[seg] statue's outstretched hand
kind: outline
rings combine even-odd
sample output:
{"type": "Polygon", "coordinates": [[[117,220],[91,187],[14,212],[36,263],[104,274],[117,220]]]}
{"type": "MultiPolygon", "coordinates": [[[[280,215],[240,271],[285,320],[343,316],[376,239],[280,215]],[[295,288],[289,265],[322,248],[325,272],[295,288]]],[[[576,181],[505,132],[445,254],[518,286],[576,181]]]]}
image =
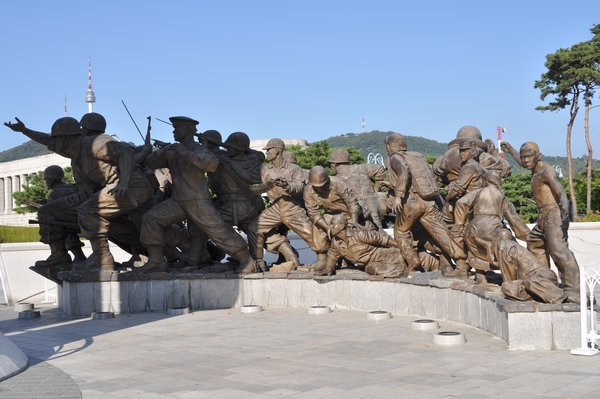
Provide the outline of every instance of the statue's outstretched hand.
{"type": "Polygon", "coordinates": [[[501,148],[503,152],[511,152],[513,151],[513,147],[512,146],[509,142],[503,141],[501,143],[501,148]]]}
{"type": "Polygon", "coordinates": [[[15,118],[17,122],[16,123],[10,122],[4,122],[4,125],[8,127],[12,130],[16,132],[24,132],[25,128],[26,129],[25,125],[19,118],[15,117],[15,118]]]}

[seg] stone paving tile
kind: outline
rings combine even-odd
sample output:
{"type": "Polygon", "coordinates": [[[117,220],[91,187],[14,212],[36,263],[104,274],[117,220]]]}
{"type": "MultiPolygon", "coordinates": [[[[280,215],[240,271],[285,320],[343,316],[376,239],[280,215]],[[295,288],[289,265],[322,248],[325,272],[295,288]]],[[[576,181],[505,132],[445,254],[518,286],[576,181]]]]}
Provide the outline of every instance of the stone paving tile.
{"type": "Polygon", "coordinates": [[[0,382],[0,398],[12,399],[21,398],[64,398],[73,399],[82,397],[80,390],[74,380],[68,375],[60,369],[46,362],[36,362],[36,359],[29,358],[30,364],[25,371],[4,381],[0,382]]]}
{"type": "Polygon", "coordinates": [[[502,341],[482,331],[462,325],[441,321],[442,329],[465,332],[467,339],[466,345],[446,348],[432,345],[432,332],[411,331],[410,326],[415,317],[397,315],[384,322],[367,321],[365,313],[337,310],[327,316],[314,316],[301,309],[268,309],[260,314],[244,315],[236,309],[197,312],[172,318],[161,312],[125,315],[119,315],[114,319],[93,321],[88,318],[64,318],[55,310],[48,308],[37,322],[14,320],[15,314],[0,308],[0,329],[29,355],[42,355],[43,365],[59,368],[70,376],[78,394],[80,389],[84,398],[344,398],[503,398],[597,397],[600,385],[595,358],[575,357],[565,352],[541,352],[508,351],[502,341]]]}

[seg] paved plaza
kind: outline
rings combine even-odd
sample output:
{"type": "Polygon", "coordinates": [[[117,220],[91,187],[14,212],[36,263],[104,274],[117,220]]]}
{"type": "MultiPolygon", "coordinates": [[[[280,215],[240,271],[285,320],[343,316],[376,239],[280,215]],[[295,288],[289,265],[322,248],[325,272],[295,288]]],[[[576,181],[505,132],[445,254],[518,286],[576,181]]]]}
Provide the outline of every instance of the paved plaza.
{"type": "Polygon", "coordinates": [[[179,316],[169,316],[162,312],[118,315],[115,319],[66,318],[55,308],[42,308],[42,318],[35,320],[19,320],[12,308],[0,308],[0,330],[30,357],[30,367],[21,374],[0,383],[0,398],[316,398],[587,398],[600,396],[600,357],[578,357],[563,351],[507,351],[504,342],[485,332],[463,325],[440,321],[441,329],[463,332],[468,340],[465,345],[443,348],[432,343],[432,332],[413,331],[410,324],[419,317],[398,315],[386,321],[368,321],[365,312],[337,311],[324,315],[311,315],[301,309],[268,309],[256,314],[242,314],[239,309],[201,311],[179,316]]]}

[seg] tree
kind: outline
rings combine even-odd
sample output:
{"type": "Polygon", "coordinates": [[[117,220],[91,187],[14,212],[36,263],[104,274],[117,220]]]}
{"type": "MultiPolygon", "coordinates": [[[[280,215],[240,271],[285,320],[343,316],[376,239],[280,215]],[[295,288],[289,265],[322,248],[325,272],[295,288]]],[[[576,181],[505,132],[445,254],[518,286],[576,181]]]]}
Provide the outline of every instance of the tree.
{"type": "Polygon", "coordinates": [[[584,126],[585,138],[588,151],[586,186],[586,211],[589,213],[592,209],[592,185],[593,153],[589,130],[589,112],[591,108],[592,100],[595,90],[600,84],[600,24],[596,24],[591,30],[594,36],[591,40],[572,46],[582,66],[577,71],[579,79],[583,87],[584,103],[585,108],[584,119],[584,126]]]}
{"type": "MultiPolygon", "coordinates": [[[[584,103],[586,107],[586,118],[589,118],[589,108],[594,91],[598,81],[598,71],[600,67],[599,40],[600,27],[595,24],[591,31],[595,35],[592,40],[577,44],[568,49],[560,49],[554,53],[547,55],[545,65],[547,71],[541,75],[540,79],[535,82],[534,87],[541,90],[540,98],[543,102],[549,95],[555,97],[548,105],[535,107],[541,111],[558,111],[569,106],[569,121],[567,125],[567,133],[566,142],[569,191],[575,215],[577,214],[577,201],[574,188],[572,156],[571,147],[572,130],[579,108],[579,95],[584,93],[584,103]]],[[[586,123],[586,141],[588,145],[588,187],[591,193],[592,148],[589,139],[589,128],[586,123]]]]}
{"type": "MultiPolygon", "coordinates": [[[[37,212],[40,207],[47,202],[50,190],[46,188],[42,171],[37,173],[28,175],[26,178],[26,185],[22,191],[13,193],[13,196],[18,207],[14,210],[20,214],[37,212]]],[[[73,184],[74,180],[71,166],[64,168],[65,173],[65,177],[63,181],[73,184]]]]}
{"type": "Polygon", "coordinates": [[[566,142],[569,190],[575,216],[577,213],[577,203],[574,190],[572,156],[571,144],[572,130],[579,108],[579,99],[581,88],[575,78],[575,74],[572,66],[573,62],[573,53],[568,49],[559,49],[556,53],[547,55],[545,65],[548,71],[542,74],[541,79],[535,82],[534,87],[540,89],[541,93],[540,97],[542,101],[549,95],[554,95],[556,99],[545,106],[539,106],[535,109],[542,111],[557,111],[565,108],[569,105],[569,121],[567,125],[567,133],[566,142]]]}
{"type": "MultiPolygon", "coordinates": [[[[325,141],[318,141],[320,142],[311,143],[302,148],[298,145],[286,146],[286,150],[296,154],[298,165],[305,169],[309,169],[317,165],[323,166],[328,169],[328,172],[331,172],[328,160],[333,148],[330,148],[328,143],[325,141]]],[[[365,159],[361,152],[355,148],[351,147],[343,147],[348,151],[351,164],[365,163],[365,159]]]]}
{"type": "Polygon", "coordinates": [[[588,186],[587,173],[583,173],[576,175],[574,180],[576,196],[578,201],[584,201],[589,193],[591,192],[590,201],[590,208],[586,213],[592,212],[596,212],[600,211],[600,169],[593,169],[592,173],[591,186],[591,190],[587,188],[588,186]]]}
{"type": "Polygon", "coordinates": [[[503,182],[502,187],[507,198],[512,202],[520,216],[526,223],[533,223],[538,217],[537,207],[533,197],[531,185],[531,176],[528,174],[514,174],[507,177],[503,182]]]}

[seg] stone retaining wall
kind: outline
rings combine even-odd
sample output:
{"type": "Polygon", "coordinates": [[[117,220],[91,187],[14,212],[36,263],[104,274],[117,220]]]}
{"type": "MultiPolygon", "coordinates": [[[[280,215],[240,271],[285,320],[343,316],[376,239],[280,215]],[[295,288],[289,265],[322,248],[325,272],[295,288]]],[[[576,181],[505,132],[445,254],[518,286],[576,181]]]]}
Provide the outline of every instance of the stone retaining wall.
{"type": "Polygon", "coordinates": [[[504,340],[510,349],[541,350],[567,350],[578,346],[579,334],[579,306],[570,304],[556,305],[506,300],[500,293],[490,293],[477,286],[458,280],[441,278],[439,272],[423,273],[407,278],[385,280],[371,277],[362,272],[347,271],[331,277],[313,278],[312,274],[296,272],[256,274],[242,277],[236,274],[162,273],[160,277],[142,280],[133,273],[123,274],[115,273],[104,281],[65,282],[59,289],[59,306],[66,314],[74,316],[88,316],[91,312],[108,311],[123,313],[165,311],[169,308],[190,306],[194,311],[215,309],[234,308],[252,304],[275,308],[308,308],[315,305],[326,305],[336,309],[363,311],[383,310],[398,314],[409,314],[462,323],[485,330],[504,340]]]}

